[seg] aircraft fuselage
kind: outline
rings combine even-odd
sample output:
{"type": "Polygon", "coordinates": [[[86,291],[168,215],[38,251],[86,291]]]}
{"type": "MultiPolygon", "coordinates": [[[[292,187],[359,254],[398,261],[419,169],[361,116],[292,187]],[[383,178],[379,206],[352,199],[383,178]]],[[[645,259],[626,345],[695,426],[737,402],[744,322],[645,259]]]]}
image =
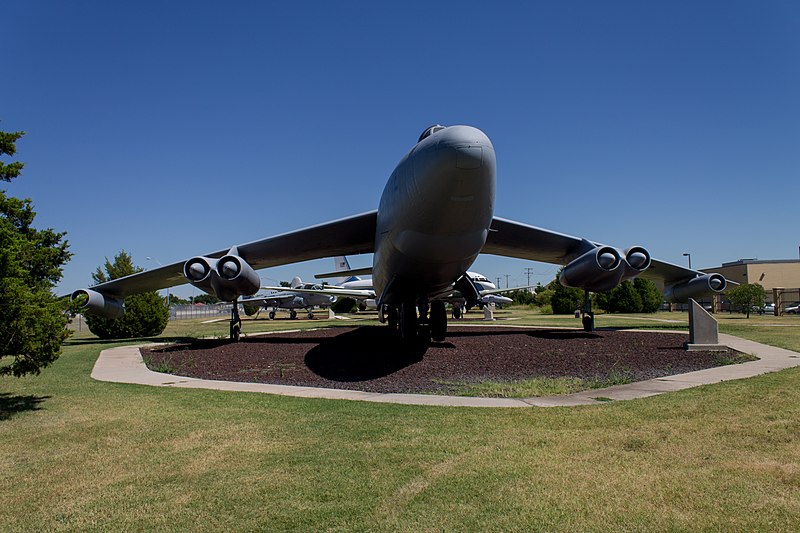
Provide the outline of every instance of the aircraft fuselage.
{"type": "Polygon", "coordinates": [[[382,194],[378,210],[373,263],[373,284],[383,303],[392,304],[399,299],[428,299],[442,293],[466,272],[484,246],[494,211],[496,175],[495,153],[491,142],[481,130],[467,126],[452,126],[436,132],[421,140],[399,163],[390,177],[382,194]]]}

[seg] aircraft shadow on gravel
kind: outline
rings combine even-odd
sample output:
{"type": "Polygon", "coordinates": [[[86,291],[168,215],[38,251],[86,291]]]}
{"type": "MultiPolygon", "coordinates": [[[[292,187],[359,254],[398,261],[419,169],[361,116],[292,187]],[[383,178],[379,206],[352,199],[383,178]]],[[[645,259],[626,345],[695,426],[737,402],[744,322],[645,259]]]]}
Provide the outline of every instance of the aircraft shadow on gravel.
{"type": "Polygon", "coordinates": [[[410,344],[399,342],[386,343],[387,328],[381,326],[364,326],[335,336],[323,339],[305,355],[305,363],[310,370],[321,377],[334,381],[346,382],[367,381],[387,376],[422,360],[428,348],[424,343],[410,344]]]}

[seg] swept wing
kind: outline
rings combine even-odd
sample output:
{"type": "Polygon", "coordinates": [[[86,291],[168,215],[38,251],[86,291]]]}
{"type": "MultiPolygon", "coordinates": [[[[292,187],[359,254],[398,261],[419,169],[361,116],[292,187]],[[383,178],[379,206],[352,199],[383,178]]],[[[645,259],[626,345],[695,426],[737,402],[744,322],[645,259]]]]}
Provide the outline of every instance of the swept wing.
{"type": "MultiPolygon", "coordinates": [[[[584,239],[506,219],[494,217],[482,253],[556,264],[566,265],[586,251],[586,243],[599,247],[607,246],[600,243],[588,241],[584,239]]],[[[650,266],[642,273],[642,277],[662,282],[667,285],[683,282],[703,275],[705,273],[651,258],[650,266]]]]}
{"type": "MultiPolygon", "coordinates": [[[[276,266],[339,255],[373,253],[377,215],[377,210],[368,212],[236,246],[237,254],[256,270],[276,266]]],[[[188,282],[182,271],[187,260],[182,260],[174,263],[114,280],[91,287],[91,289],[113,297],[122,298],[131,294],[181,285],[188,282]]],[[[204,256],[216,260],[229,253],[228,248],[210,253],[204,256]]]]}

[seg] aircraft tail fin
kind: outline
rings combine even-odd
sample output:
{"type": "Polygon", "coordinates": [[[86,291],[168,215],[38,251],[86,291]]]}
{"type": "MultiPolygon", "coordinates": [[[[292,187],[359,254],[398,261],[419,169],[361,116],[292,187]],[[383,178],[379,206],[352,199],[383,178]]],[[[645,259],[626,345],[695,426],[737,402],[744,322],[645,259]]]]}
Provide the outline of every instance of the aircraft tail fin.
{"type": "Polygon", "coordinates": [[[294,276],[290,284],[290,288],[298,288],[302,287],[303,283],[300,277],[298,276],[294,276]]]}
{"type": "Polygon", "coordinates": [[[335,271],[321,274],[314,275],[316,279],[334,278],[336,284],[339,284],[350,281],[357,281],[361,279],[357,276],[366,275],[370,275],[372,272],[372,267],[359,268],[355,269],[351,269],[347,258],[343,256],[334,257],[334,263],[335,271]]]}
{"type": "MultiPolygon", "coordinates": [[[[334,264],[335,272],[346,272],[351,270],[349,262],[345,256],[335,256],[334,259],[334,264]]],[[[344,275],[334,279],[334,283],[338,285],[350,281],[354,281],[360,279],[356,276],[348,276],[344,275]]]]}

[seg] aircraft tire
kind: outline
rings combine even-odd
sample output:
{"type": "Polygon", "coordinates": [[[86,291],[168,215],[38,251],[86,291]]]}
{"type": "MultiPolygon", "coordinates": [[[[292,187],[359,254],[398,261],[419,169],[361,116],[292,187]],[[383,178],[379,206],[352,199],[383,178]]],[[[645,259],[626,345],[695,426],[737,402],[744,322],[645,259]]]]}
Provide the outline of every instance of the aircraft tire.
{"type": "Polygon", "coordinates": [[[307,318],[310,320],[314,318],[314,314],[312,312],[308,312],[307,314],[307,318]]]}
{"type": "Polygon", "coordinates": [[[388,307],[387,312],[387,317],[389,326],[392,331],[396,331],[399,326],[399,314],[397,308],[393,307],[388,307]]]}
{"type": "Polygon", "coordinates": [[[416,312],[416,307],[413,302],[403,302],[400,307],[399,320],[400,332],[401,338],[405,341],[410,341],[416,339],[418,331],[418,322],[416,312]]]}
{"type": "Polygon", "coordinates": [[[268,315],[268,317],[270,320],[274,320],[275,318],[275,311],[270,311],[268,315]]]}
{"type": "Polygon", "coordinates": [[[457,320],[461,319],[462,317],[462,311],[460,306],[454,306],[453,309],[453,318],[457,320]]]}
{"type": "Polygon", "coordinates": [[[430,331],[432,340],[436,342],[441,342],[445,340],[447,327],[447,316],[444,302],[438,300],[431,302],[430,313],[430,331]]]}
{"type": "Polygon", "coordinates": [[[297,313],[295,310],[291,310],[290,313],[290,319],[294,320],[295,319],[297,318],[297,313]]]}

